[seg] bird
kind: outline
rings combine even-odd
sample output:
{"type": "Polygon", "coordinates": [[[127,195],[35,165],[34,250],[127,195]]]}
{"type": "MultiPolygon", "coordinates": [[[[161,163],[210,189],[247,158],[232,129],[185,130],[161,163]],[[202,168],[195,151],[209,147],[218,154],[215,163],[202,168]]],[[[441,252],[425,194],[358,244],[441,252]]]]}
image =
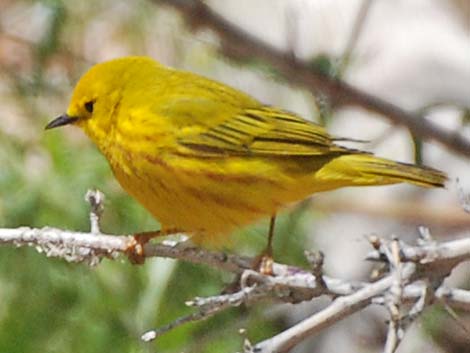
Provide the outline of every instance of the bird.
{"type": "Polygon", "coordinates": [[[266,218],[271,218],[267,247],[263,253],[268,259],[272,254],[272,240],[276,214],[288,207],[317,193],[350,186],[386,185],[404,182],[424,187],[443,187],[447,178],[445,173],[432,168],[394,161],[376,156],[368,152],[343,146],[341,142],[348,139],[331,135],[323,127],[284,109],[263,103],[249,95],[220,82],[190,72],[166,67],[148,56],[129,56],[95,64],[78,80],[66,112],[46,125],[46,130],[70,124],[81,128],[107,159],[115,177],[123,188],[152,214],[161,224],[161,230],[157,234],[167,234],[177,230],[188,234],[197,245],[218,246],[226,244],[233,231],[266,218]]]}

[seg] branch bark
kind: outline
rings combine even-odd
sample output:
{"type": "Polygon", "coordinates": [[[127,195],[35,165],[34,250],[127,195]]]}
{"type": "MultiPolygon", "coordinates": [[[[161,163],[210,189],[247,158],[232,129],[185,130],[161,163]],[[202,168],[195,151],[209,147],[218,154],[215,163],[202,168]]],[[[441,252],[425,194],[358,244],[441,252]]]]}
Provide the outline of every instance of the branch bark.
{"type": "Polygon", "coordinates": [[[283,52],[254,37],[226,20],[212,10],[200,0],[153,0],[157,4],[163,4],[174,8],[182,14],[189,25],[194,29],[208,28],[216,33],[221,41],[221,52],[227,57],[237,61],[256,58],[266,62],[287,78],[289,83],[305,88],[315,94],[327,95],[335,106],[342,105],[353,105],[380,114],[395,124],[406,126],[413,134],[429,140],[433,140],[445,146],[449,149],[466,157],[470,157],[470,141],[457,131],[451,131],[443,129],[426,119],[422,115],[406,111],[395,105],[352,86],[345,82],[325,75],[309,66],[307,62],[299,60],[288,53],[283,52]]]}
{"type": "MultiPolygon", "coordinates": [[[[370,304],[373,298],[382,294],[390,288],[394,281],[394,277],[391,275],[374,283],[370,284],[348,296],[340,297],[336,299],[326,308],[306,319],[300,323],[292,327],[273,337],[259,343],[254,346],[252,351],[259,353],[280,353],[287,352],[305,338],[313,335],[330,326],[336,322],[354,313],[370,304]]],[[[403,272],[402,276],[406,278],[410,277],[414,271],[414,266],[411,263],[403,272]]]]}
{"type": "MultiPolygon", "coordinates": [[[[128,235],[112,235],[69,231],[50,227],[39,228],[20,227],[22,228],[0,228],[0,245],[13,245],[17,247],[26,246],[31,246],[48,257],[59,257],[71,262],[83,262],[93,266],[98,264],[104,258],[114,258],[121,254],[128,254],[133,248],[135,244],[135,237],[128,235]]],[[[163,257],[183,260],[195,263],[204,264],[234,273],[240,273],[251,267],[251,259],[234,255],[210,251],[192,246],[183,242],[164,241],[158,244],[148,243],[143,246],[143,257],[163,257]]]]}

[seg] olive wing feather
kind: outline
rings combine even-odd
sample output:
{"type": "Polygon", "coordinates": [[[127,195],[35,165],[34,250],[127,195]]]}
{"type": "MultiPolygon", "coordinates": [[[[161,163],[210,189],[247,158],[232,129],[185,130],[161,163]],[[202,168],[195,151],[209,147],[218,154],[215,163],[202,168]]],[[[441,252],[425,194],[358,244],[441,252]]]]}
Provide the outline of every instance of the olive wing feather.
{"type": "Polygon", "coordinates": [[[269,156],[316,156],[334,154],[348,154],[353,151],[335,144],[333,139],[323,127],[303,119],[289,112],[267,106],[256,108],[245,109],[231,117],[221,121],[217,124],[197,133],[183,136],[178,139],[178,143],[190,151],[209,156],[236,155],[269,156]]]}

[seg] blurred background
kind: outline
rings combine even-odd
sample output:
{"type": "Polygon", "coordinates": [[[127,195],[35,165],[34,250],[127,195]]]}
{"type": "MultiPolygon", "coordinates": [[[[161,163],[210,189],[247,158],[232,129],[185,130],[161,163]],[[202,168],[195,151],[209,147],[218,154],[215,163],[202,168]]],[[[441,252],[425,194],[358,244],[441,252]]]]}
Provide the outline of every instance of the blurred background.
{"type": "MultiPolygon", "coordinates": [[[[316,196],[281,215],[275,240],[276,261],[305,266],[303,249],[320,249],[326,254],[325,269],[327,275],[366,281],[373,266],[362,261],[369,248],[365,235],[395,235],[413,243],[419,225],[427,225],[436,239],[449,239],[469,235],[470,218],[460,207],[456,189],[470,190],[470,162],[442,146],[412,137],[406,128],[392,125],[383,117],[355,108],[333,109],[324,101],[280,78],[270,67],[258,61],[243,65],[232,63],[217,53],[218,37],[209,31],[189,31],[179,13],[152,0],[97,0],[93,1],[27,0],[0,0],[0,227],[51,226],[83,231],[89,230],[85,192],[95,186],[107,195],[102,228],[106,233],[123,234],[158,229],[158,225],[143,208],[125,194],[114,179],[105,160],[78,129],[70,128],[44,132],[44,125],[65,111],[75,82],[92,64],[124,55],[148,55],[170,66],[196,72],[236,87],[269,104],[274,104],[326,125],[333,134],[368,140],[361,148],[400,161],[422,163],[446,171],[453,179],[446,190],[426,190],[404,185],[375,188],[345,189],[316,196]]],[[[217,294],[232,278],[227,274],[207,267],[163,259],[148,260],[144,266],[132,266],[126,260],[106,261],[94,268],[46,258],[32,249],[0,248],[0,352],[166,352],[239,352],[243,339],[238,330],[244,328],[252,343],[270,337],[328,304],[326,299],[294,306],[263,303],[248,307],[233,308],[206,321],[177,328],[151,344],[142,344],[138,338],[145,330],[159,326],[190,312],[183,303],[190,298],[217,294]]],[[[206,2],[210,7],[247,32],[312,64],[314,68],[341,79],[410,111],[419,112],[445,129],[458,130],[470,139],[470,2],[466,0],[215,0],[206,2]]],[[[293,352],[381,352],[385,338],[387,314],[383,308],[368,308],[298,346],[293,352]]],[[[398,352],[470,352],[470,342],[464,330],[438,305],[427,312],[407,333],[398,352]]],[[[226,250],[252,256],[265,246],[266,221],[233,235],[233,245],[226,250]]],[[[448,284],[466,288],[470,285],[469,267],[461,266],[453,274],[448,284]]],[[[470,318],[460,312],[462,318],[470,328],[470,318]]]]}

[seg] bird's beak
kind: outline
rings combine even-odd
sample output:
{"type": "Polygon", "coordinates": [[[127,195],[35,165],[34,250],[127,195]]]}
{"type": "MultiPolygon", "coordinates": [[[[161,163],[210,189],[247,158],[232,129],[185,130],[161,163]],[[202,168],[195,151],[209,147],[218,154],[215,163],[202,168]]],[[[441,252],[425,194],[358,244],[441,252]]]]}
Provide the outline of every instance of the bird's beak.
{"type": "Polygon", "coordinates": [[[79,119],[76,117],[71,117],[66,114],[63,114],[50,122],[46,125],[45,130],[50,129],[66,125],[73,123],[79,119]]]}

